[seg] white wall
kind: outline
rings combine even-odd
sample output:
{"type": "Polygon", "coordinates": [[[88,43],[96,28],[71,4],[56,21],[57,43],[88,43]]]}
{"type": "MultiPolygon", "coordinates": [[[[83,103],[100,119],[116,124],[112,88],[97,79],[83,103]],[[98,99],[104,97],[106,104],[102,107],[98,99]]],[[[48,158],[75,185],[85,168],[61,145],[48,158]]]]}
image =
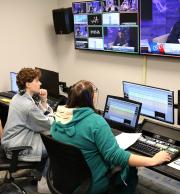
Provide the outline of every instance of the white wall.
{"type": "Polygon", "coordinates": [[[142,69],[143,58],[138,56],[124,55],[112,54],[101,52],[75,50],[74,48],[73,35],[61,35],[59,38],[59,57],[60,55],[59,63],[59,67],[60,77],[63,81],[67,81],[67,84],[70,85],[82,79],[91,80],[99,89],[99,100],[98,107],[103,108],[105,100],[107,94],[122,95],[122,80],[127,80],[137,82],[142,82],[143,68],[142,69]]]}
{"type": "Polygon", "coordinates": [[[10,89],[9,72],[12,71],[18,72],[22,67],[32,67],[37,66],[57,71],[59,66],[58,61],[58,45],[57,41],[58,39],[54,32],[52,16],[52,9],[56,9],[58,6],[58,0],[0,0],[0,91],[8,90],[10,89]]]}
{"type": "MultiPolygon", "coordinates": [[[[180,59],[175,59],[164,57],[147,57],[147,68],[146,81],[144,78],[144,72],[145,56],[140,56],[128,55],[107,53],[75,50],[73,40],[73,34],[69,35],[63,35],[59,36],[59,52],[60,60],[59,71],[61,76],[63,80],[68,82],[69,85],[81,79],[85,79],[93,81],[97,86],[100,90],[100,94],[98,107],[102,109],[104,107],[105,99],[107,94],[122,95],[122,80],[124,80],[141,83],[145,83],[149,85],[170,89],[175,91],[175,103],[177,100],[177,90],[180,89],[180,59]]],[[[69,7],[74,0],[59,0],[59,5],[62,7],[69,7]]]]}

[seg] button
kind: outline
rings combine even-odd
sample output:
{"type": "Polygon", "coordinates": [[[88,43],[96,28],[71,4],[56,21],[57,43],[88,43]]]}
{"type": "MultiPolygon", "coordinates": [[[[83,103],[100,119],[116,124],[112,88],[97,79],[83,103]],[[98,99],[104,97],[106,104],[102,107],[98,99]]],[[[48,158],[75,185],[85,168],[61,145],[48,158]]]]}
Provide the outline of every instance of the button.
{"type": "Polygon", "coordinates": [[[148,140],[147,143],[151,145],[155,145],[157,143],[150,140],[148,140]]]}
{"type": "Polygon", "coordinates": [[[178,150],[170,147],[169,146],[168,150],[174,153],[174,152],[178,152],[178,150]]]}

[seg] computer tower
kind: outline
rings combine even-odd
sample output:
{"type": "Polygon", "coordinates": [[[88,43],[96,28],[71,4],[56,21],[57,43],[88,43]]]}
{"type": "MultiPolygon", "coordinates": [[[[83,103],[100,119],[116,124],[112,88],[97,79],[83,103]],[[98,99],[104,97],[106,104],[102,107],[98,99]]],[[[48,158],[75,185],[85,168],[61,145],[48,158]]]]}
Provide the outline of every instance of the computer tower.
{"type": "Polygon", "coordinates": [[[74,31],[73,20],[72,8],[71,7],[69,8],[65,8],[52,10],[53,18],[55,33],[58,34],[68,34],[74,31]]]}

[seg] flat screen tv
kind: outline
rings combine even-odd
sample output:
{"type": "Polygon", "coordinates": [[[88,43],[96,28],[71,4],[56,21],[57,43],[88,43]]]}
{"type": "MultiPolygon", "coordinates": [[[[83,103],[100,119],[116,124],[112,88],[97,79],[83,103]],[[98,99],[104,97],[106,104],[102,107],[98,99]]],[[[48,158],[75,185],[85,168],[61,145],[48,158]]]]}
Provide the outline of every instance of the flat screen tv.
{"type": "Polygon", "coordinates": [[[104,0],[100,1],[94,0],[96,1],[91,1],[75,2],[72,4],[74,17],[74,25],[75,47],[77,49],[100,50],[100,51],[115,52],[130,53],[139,54],[139,7],[138,0],[104,0]]]}
{"type": "Polygon", "coordinates": [[[152,55],[169,56],[180,57],[180,0],[141,0],[141,4],[140,8],[141,12],[140,29],[140,53],[143,54],[152,55]]]}

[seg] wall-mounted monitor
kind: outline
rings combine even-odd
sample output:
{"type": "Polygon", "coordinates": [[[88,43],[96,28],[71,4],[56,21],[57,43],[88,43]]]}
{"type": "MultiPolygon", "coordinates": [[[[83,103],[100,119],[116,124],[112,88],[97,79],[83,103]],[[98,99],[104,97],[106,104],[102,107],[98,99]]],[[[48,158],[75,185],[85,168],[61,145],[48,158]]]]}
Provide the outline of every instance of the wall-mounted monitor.
{"type": "Polygon", "coordinates": [[[180,0],[141,0],[141,4],[140,11],[141,9],[140,32],[140,53],[143,54],[154,55],[169,56],[180,57],[180,0]]]}
{"type": "Polygon", "coordinates": [[[123,0],[104,0],[98,1],[97,0],[93,1],[74,2],[72,6],[73,7],[74,21],[74,26],[75,48],[78,49],[84,49],[105,51],[116,52],[128,53],[132,53],[139,54],[139,7],[138,0],[125,1],[123,0]]]}

